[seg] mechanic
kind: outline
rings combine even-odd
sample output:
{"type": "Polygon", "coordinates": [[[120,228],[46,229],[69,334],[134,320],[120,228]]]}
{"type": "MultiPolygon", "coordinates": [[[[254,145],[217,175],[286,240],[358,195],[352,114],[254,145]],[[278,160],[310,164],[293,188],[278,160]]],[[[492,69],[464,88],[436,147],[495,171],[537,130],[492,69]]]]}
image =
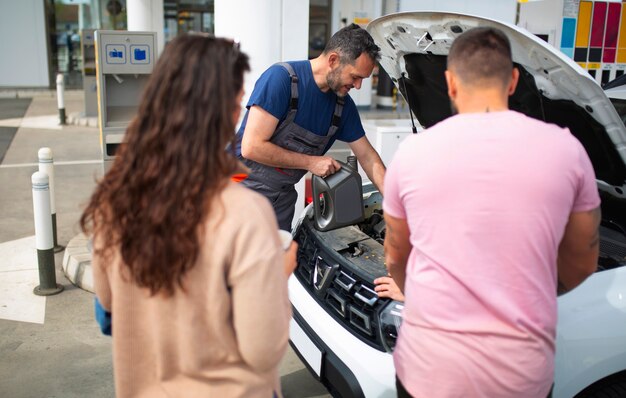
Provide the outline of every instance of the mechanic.
{"type": "Polygon", "coordinates": [[[599,252],[600,200],[591,163],[584,148],[568,130],[533,119],[508,109],[508,97],[514,93],[520,72],[513,67],[510,43],[502,31],[486,27],[471,29],[457,37],[450,48],[445,75],[452,108],[459,113],[404,141],[390,164],[385,181],[384,215],[387,228],[385,244],[387,269],[405,295],[402,325],[393,355],[397,374],[396,384],[399,396],[464,397],[545,397],[549,395],[554,376],[555,332],[557,317],[557,293],[572,290],[595,271],[599,252]]]}
{"type": "Polygon", "coordinates": [[[380,157],[366,137],[356,106],[348,94],[351,88],[360,88],[363,80],[371,75],[379,54],[379,49],[370,35],[355,23],[340,30],[331,37],[322,54],[316,59],[275,64],[265,71],[258,80],[247,104],[248,110],[237,134],[240,145],[237,151],[251,171],[243,184],[267,197],[272,204],[281,229],[290,230],[297,196],[294,186],[307,172],[323,177],[333,174],[342,166],[332,157],[324,155],[336,139],[347,142],[369,178],[379,189],[383,187],[385,168],[380,157]]]}

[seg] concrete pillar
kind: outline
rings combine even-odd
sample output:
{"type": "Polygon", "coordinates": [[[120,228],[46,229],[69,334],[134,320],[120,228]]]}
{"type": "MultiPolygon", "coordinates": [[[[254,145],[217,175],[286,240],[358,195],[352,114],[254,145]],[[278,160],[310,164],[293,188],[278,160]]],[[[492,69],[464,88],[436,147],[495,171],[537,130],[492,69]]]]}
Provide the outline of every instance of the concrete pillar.
{"type": "Polygon", "coordinates": [[[307,59],[308,49],[309,0],[241,0],[237,1],[227,0],[215,0],[214,6],[215,16],[215,36],[220,37],[237,38],[241,44],[241,49],[250,56],[251,72],[247,75],[245,86],[246,95],[245,102],[253,88],[256,81],[263,71],[275,62],[292,60],[307,59]]]}
{"type": "Polygon", "coordinates": [[[162,52],[164,45],[164,7],[163,0],[127,0],[126,8],[127,10],[127,25],[129,31],[148,31],[157,33],[157,56],[162,52]]]}
{"type": "MultiPolygon", "coordinates": [[[[264,1],[252,0],[215,0],[214,6],[215,14],[215,35],[219,37],[237,38],[240,42],[242,51],[250,57],[251,72],[245,77],[245,94],[242,106],[245,106],[256,81],[263,71],[276,62],[307,59],[308,49],[309,0],[268,0],[264,1]]],[[[304,178],[296,187],[298,198],[295,210],[295,217],[298,218],[304,208],[304,178]]]]}

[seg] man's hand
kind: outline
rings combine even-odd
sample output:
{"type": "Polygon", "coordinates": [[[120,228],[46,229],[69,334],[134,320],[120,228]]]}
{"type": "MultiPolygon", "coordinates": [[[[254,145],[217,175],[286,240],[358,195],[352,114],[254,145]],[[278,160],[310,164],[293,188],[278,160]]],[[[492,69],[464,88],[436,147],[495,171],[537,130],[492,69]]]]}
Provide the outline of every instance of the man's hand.
{"type": "Polygon", "coordinates": [[[339,170],[341,166],[336,160],[331,157],[327,156],[316,156],[310,158],[310,165],[307,169],[313,174],[322,177],[326,177],[329,175],[333,174],[339,170]]]}
{"type": "Polygon", "coordinates": [[[392,278],[387,276],[388,277],[381,277],[374,280],[375,290],[380,298],[386,297],[394,300],[404,302],[405,298],[403,294],[400,290],[398,286],[392,278]]]}
{"type": "Polygon", "coordinates": [[[288,277],[292,274],[295,269],[297,265],[297,261],[298,244],[294,241],[292,241],[289,247],[284,254],[284,271],[286,276],[288,277]]]}

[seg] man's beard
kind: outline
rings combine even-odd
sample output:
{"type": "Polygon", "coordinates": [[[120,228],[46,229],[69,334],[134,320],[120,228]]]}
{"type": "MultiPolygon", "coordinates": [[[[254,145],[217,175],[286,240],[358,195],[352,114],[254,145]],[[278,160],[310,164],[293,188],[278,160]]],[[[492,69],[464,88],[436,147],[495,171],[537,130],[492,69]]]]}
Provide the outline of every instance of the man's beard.
{"type": "Polygon", "coordinates": [[[330,89],[338,96],[342,97],[347,95],[347,93],[341,93],[340,90],[343,86],[341,82],[341,73],[344,66],[339,66],[328,73],[326,77],[327,83],[330,89]]]}

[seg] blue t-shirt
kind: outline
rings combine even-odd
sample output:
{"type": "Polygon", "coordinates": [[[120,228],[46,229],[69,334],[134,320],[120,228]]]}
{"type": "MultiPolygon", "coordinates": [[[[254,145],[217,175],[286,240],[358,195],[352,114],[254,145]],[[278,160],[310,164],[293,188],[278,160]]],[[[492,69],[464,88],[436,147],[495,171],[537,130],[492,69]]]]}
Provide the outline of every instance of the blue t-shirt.
{"type": "MultiPolygon", "coordinates": [[[[300,126],[318,135],[325,136],[329,129],[336,104],[337,96],[331,89],[323,93],[315,82],[309,60],[289,62],[298,77],[298,107],[295,122],[300,126]]],[[[288,114],[291,95],[291,80],[286,69],[279,65],[273,65],[264,72],[257,81],[246,107],[248,110],[237,133],[237,154],[240,155],[241,139],[246,126],[249,109],[254,105],[259,106],[282,122],[288,114]]],[[[339,129],[327,145],[325,152],[331,147],[335,139],[346,142],[352,142],[364,136],[365,132],[354,102],[350,97],[346,96],[339,129]]]]}

